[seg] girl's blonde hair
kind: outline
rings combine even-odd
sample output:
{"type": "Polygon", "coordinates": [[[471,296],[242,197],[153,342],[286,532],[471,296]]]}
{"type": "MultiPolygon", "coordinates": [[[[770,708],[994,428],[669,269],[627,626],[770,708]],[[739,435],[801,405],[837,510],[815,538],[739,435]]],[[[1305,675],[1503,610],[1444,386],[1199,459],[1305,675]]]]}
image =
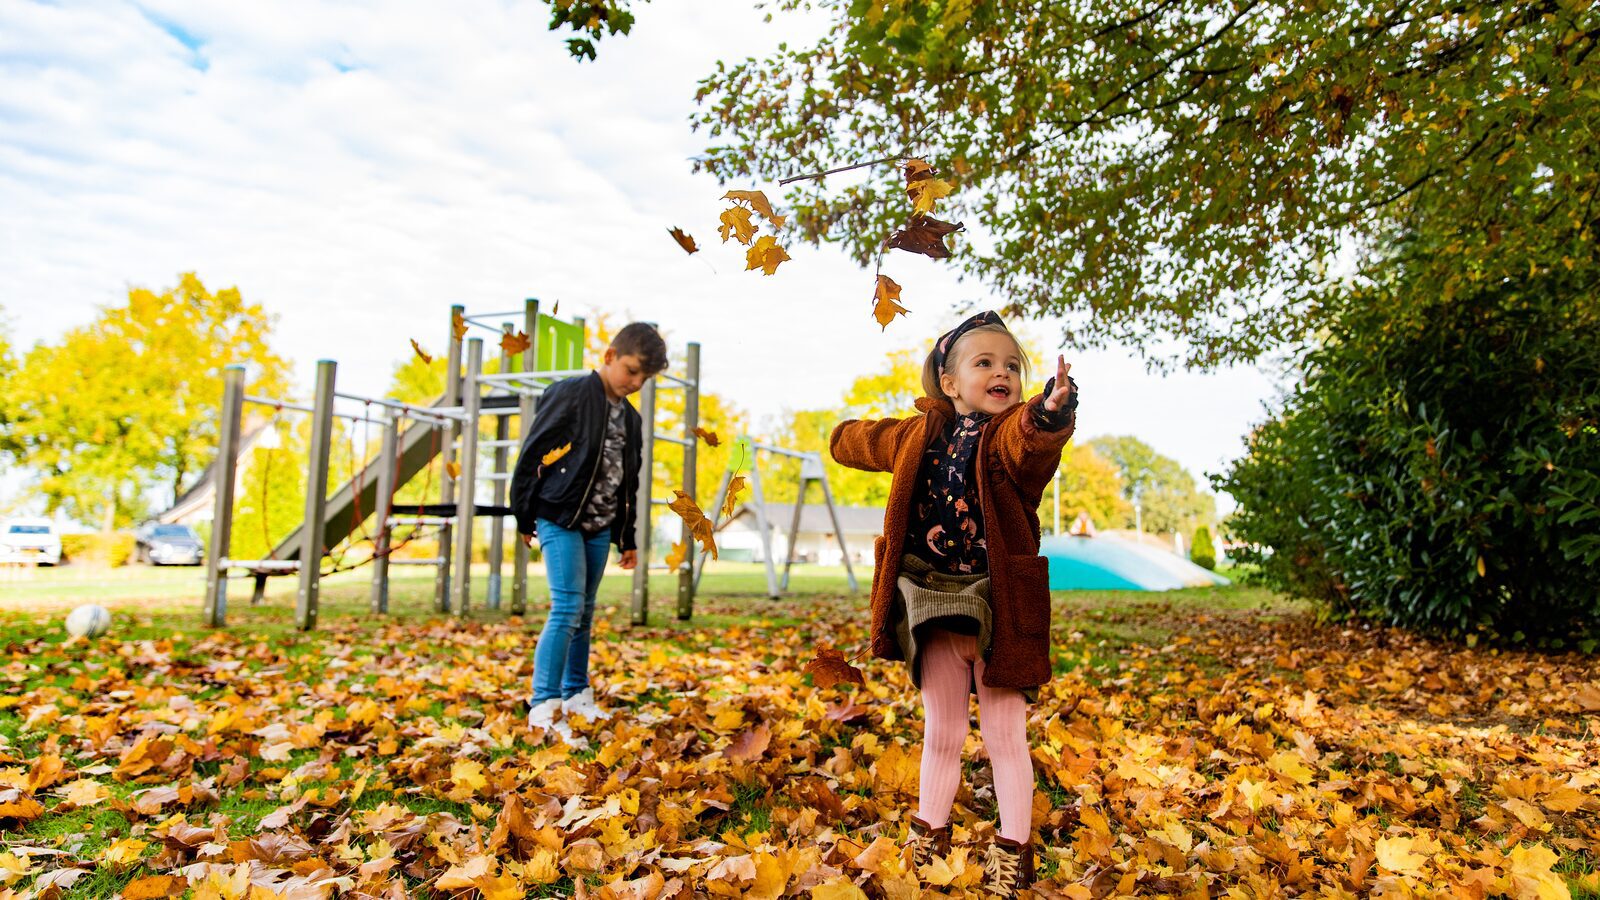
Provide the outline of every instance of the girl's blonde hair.
{"type": "MultiPolygon", "coordinates": [[[[954,370],[962,359],[961,349],[973,335],[987,333],[1001,334],[1011,340],[1021,361],[1022,388],[1026,386],[1031,376],[1031,362],[1020,343],[1009,329],[999,324],[986,324],[975,327],[961,335],[946,355],[945,370],[954,370]]],[[[924,392],[927,397],[938,400],[948,400],[940,384],[940,374],[935,354],[931,349],[924,363],[921,381],[924,392]]]]}

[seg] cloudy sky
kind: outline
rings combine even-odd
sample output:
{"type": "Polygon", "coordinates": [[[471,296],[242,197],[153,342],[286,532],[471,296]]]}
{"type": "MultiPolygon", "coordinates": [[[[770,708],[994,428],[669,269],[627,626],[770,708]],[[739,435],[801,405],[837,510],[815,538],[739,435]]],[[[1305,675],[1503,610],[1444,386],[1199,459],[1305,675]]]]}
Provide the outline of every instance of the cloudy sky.
{"type": "MultiPolygon", "coordinates": [[[[538,2],[229,3],[0,0],[0,307],[20,348],[52,339],[124,297],[128,286],[166,288],[191,269],[213,288],[234,285],[278,315],[277,347],[292,359],[304,394],[318,358],[338,359],[341,389],[379,395],[413,339],[440,349],[451,302],[482,312],[518,309],[524,296],[561,301],[562,316],[602,311],[660,322],[674,344],[702,342],[706,385],[762,418],[835,402],[854,376],[877,367],[885,352],[928,340],[955,320],[954,306],[985,299],[980,286],[960,283],[936,263],[899,254],[890,268],[914,313],[882,333],[869,317],[872,279],[833,249],[798,248],[774,277],[743,271],[743,253],[715,241],[721,187],[688,163],[701,146],[688,126],[696,82],[718,59],[759,55],[820,25],[790,16],[768,25],[748,1],[655,0],[642,8],[632,36],[602,42],[598,64],[573,62],[538,2]],[[664,233],[681,225],[706,249],[689,258],[664,233]]],[[[1201,476],[1237,455],[1244,434],[1277,390],[1275,379],[1251,367],[1208,374],[1151,375],[1131,351],[1067,352],[1084,393],[1080,432],[1136,434],[1201,476]]],[[[1055,331],[1047,320],[1028,327],[1053,349],[1055,331]]]]}

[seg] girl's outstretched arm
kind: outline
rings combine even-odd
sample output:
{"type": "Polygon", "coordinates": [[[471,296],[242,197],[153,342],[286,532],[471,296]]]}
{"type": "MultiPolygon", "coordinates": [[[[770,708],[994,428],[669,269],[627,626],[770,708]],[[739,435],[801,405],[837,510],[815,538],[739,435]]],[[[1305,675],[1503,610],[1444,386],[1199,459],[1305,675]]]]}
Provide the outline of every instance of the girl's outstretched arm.
{"type": "Polygon", "coordinates": [[[918,416],[904,419],[846,420],[834,428],[830,441],[830,452],[835,461],[847,467],[876,472],[890,472],[905,437],[924,424],[923,417],[918,416]]]}
{"type": "Polygon", "coordinates": [[[1069,374],[1072,366],[1059,356],[1057,374],[1046,384],[1044,392],[1030,400],[1022,414],[1007,417],[999,426],[993,444],[1007,475],[1028,494],[1041,494],[1059,466],[1061,451],[1074,433],[1077,400],[1076,387],[1069,374]]]}

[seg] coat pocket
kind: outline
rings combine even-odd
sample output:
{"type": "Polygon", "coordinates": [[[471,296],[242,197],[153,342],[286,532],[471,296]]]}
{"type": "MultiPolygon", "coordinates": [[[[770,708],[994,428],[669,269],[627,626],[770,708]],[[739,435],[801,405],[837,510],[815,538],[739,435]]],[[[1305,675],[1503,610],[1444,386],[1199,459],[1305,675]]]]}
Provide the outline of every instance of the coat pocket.
{"type": "Polygon", "coordinates": [[[1049,591],[1048,561],[1045,557],[1016,555],[1007,557],[1007,563],[1009,580],[1010,606],[1015,612],[1016,629],[1021,635],[1031,637],[1048,637],[1050,629],[1051,606],[1049,591]]]}

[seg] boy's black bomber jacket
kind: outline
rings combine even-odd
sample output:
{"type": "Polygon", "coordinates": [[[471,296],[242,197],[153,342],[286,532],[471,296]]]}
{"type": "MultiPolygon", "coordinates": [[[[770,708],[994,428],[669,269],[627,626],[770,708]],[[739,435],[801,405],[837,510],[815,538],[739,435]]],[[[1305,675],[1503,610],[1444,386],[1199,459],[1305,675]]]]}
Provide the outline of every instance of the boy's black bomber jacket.
{"type": "MultiPolygon", "coordinates": [[[[593,372],[554,383],[541,395],[531,429],[521,447],[511,484],[510,501],[520,534],[535,534],[535,518],[543,518],[573,529],[595,479],[603,446],[609,405],[599,373],[593,372]],[[571,450],[548,466],[540,466],[544,454],[570,442],[571,450]]],[[[638,481],[641,464],[641,415],[624,400],[625,439],[622,482],[618,489],[617,511],[611,527],[611,539],[621,552],[634,549],[638,481]]]]}

